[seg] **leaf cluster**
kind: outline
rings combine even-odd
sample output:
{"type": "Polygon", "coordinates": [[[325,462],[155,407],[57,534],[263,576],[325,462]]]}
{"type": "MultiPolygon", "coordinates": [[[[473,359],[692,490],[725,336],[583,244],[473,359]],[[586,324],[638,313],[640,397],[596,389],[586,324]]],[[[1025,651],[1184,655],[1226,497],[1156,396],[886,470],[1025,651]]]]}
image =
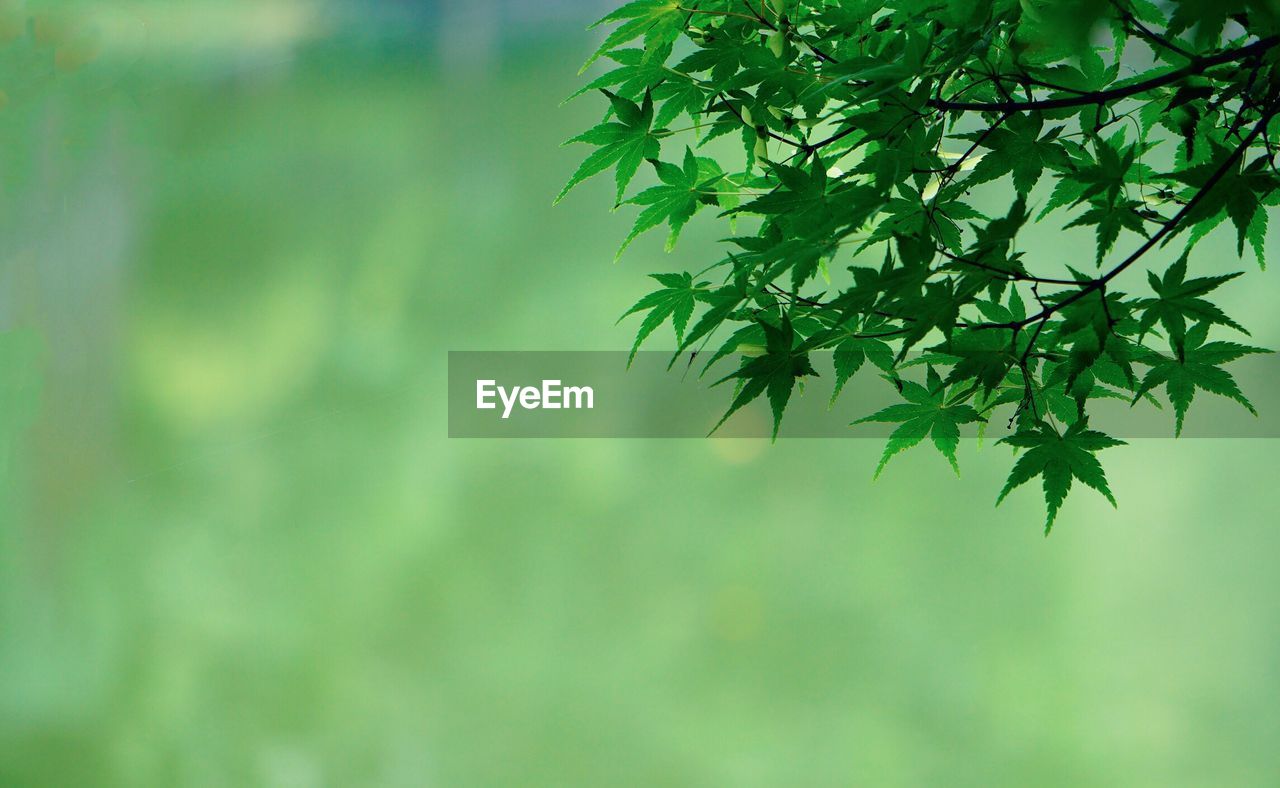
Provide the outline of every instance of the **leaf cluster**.
{"type": "Polygon", "coordinates": [[[1237,254],[1264,264],[1269,209],[1280,202],[1280,172],[1275,163],[1280,105],[1280,24],[1272,3],[1250,0],[889,0],[634,0],[598,22],[610,31],[586,64],[611,63],[578,93],[606,97],[603,121],[570,141],[595,147],[559,196],[595,174],[614,171],[617,205],[635,205],[640,213],[622,248],[650,229],[668,226],[668,251],[694,216],[704,212],[729,229],[723,252],[690,273],[657,275],[660,286],[626,313],[643,315],[635,348],[670,321],[680,352],[705,350],[710,362],[741,355],[728,416],[758,396],[769,400],[777,430],[797,382],[814,374],[813,353],[835,351],[834,399],[852,376],[874,369],[894,386],[904,401],[864,419],[898,424],[876,473],[898,452],[929,440],[956,469],[961,426],[1007,422],[1010,433],[999,442],[1019,453],[1000,500],[1028,480],[1041,479],[1050,529],[1074,480],[1115,501],[1096,455],[1122,443],[1088,427],[1100,398],[1157,405],[1167,397],[1179,435],[1197,390],[1252,406],[1224,365],[1259,348],[1209,337],[1211,332],[1246,332],[1212,300],[1240,274],[1196,253],[1198,242],[1221,225],[1233,232],[1237,254]],[[1027,236],[1048,233],[1054,242],[1028,243],[1027,236]]]}

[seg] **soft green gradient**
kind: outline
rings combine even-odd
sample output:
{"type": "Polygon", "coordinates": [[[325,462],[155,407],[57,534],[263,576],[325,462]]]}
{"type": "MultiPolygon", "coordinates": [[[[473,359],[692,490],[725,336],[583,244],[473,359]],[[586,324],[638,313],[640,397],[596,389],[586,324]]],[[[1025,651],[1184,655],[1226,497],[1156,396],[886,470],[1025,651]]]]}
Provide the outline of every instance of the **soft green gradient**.
{"type": "MultiPolygon", "coordinates": [[[[274,27],[173,5],[144,38],[123,21],[102,35],[100,59],[3,108],[0,326],[5,329],[0,376],[0,650],[0,786],[974,785],[1272,786],[1280,782],[1280,603],[1274,442],[1152,441],[1107,453],[1119,511],[1086,490],[1071,497],[1050,540],[1042,538],[1043,504],[1031,488],[992,508],[1010,459],[1007,449],[962,447],[963,481],[934,453],[905,454],[873,485],[879,441],[454,441],[443,436],[446,349],[619,349],[634,328],[613,321],[646,287],[645,272],[700,266],[719,227],[697,221],[670,259],[655,233],[609,264],[632,214],[609,214],[610,184],[592,181],[554,210],[549,203],[582,152],[556,147],[600,112],[591,99],[557,110],[590,43],[585,35],[502,48],[499,64],[437,67],[431,41],[391,47],[323,9],[277,4],[274,27]]],[[[1253,274],[1230,294],[1259,344],[1280,344],[1273,274],[1253,274]]],[[[1214,238],[1227,266],[1231,239],[1214,238]]]]}

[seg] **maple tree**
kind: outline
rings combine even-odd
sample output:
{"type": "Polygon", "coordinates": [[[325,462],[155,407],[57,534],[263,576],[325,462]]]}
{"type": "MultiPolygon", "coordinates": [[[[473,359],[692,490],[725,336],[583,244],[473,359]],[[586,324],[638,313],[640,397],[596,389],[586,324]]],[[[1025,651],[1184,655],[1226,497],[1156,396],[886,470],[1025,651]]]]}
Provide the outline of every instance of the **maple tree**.
{"type": "Polygon", "coordinates": [[[797,382],[814,374],[813,353],[834,350],[835,398],[853,374],[875,367],[905,400],[863,420],[897,424],[876,474],[894,454],[930,439],[954,468],[961,427],[1007,417],[1011,433],[1000,441],[1020,452],[1000,500],[1021,484],[1040,479],[1051,528],[1074,479],[1115,501],[1096,454],[1123,442],[1089,428],[1091,404],[1102,398],[1159,404],[1158,391],[1168,396],[1179,435],[1197,389],[1252,406],[1224,365],[1262,349],[1209,337],[1210,331],[1246,332],[1209,297],[1240,274],[1196,254],[1196,243],[1222,224],[1234,230],[1236,252],[1264,266],[1268,208],[1279,204],[1280,20],[1274,3],[1258,0],[895,0],[634,0],[599,21],[611,31],[587,63],[613,63],[575,95],[598,92],[608,98],[604,121],[570,141],[596,146],[557,199],[588,177],[614,169],[617,205],[635,205],[640,213],[619,254],[639,235],[666,223],[669,250],[693,215],[709,209],[732,229],[724,251],[696,273],[654,275],[661,286],[627,312],[644,314],[632,353],[664,323],[673,324],[679,352],[708,350],[710,363],[741,354],[729,415],[761,395],[770,402],[776,432],[797,382]],[[1091,230],[1089,246],[1064,256],[1019,244],[1020,232],[1041,225],[1091,230]],[[651,167],[658,184],[627,194],[644,167],[651,167]],[[1156,260],[1177,242],[1182,252],[1171,265],[1156,260]]]}

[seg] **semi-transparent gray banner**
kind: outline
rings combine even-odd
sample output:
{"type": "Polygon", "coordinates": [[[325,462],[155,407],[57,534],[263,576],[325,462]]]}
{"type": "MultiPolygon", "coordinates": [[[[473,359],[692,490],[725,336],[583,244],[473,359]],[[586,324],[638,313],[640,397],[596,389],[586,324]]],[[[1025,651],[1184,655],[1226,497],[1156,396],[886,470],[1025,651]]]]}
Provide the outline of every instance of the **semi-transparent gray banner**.
{"type": "MultiPolygon", "coordinates": [[[[449,353],[448,388],[449,437],[457,438],[705,438],[726,411],[734,392],[734,380],[713,388],[709,385],[737,369],[740,357],[726,357],[704,373],[704,359],[683,355],[669,369],[670,352],[641,351],[628,369],[628,352],[454,352],[449,353]]],[[[831,354],[815,353],[812,360],[820,376],[807,378],[794,390],[779,433],[779,438],[886,438],[895,424],[851,424],[903,399],[869,362],[846,386],[834,405],[830,402],[835,379],[831,354]]],[[[1254,356],[1241,359],[1227,367],[1260,413],[1256,417],[1236,402],[1198,390],[1182,431],[1183,438],[1280,438],[1280,356],[1254,356]]],[[[1120,438],[1173,438],[1174,413],[1160,388],[1156,393],[1163,410],[1144,401],[1133,407],[1121,400],[1090,400],[1091,427],[1120,438]]],[[[767,399],[763,396],[733,415],[714,435],[721,438],[769,438],[773,428],[767,399]]],[[[988,439],[1006,435],[1013,405],[997,409],[984,429],[988,439]]],[[[970,425],[963,435],[978,436],[978,425],[970,425]]]]}

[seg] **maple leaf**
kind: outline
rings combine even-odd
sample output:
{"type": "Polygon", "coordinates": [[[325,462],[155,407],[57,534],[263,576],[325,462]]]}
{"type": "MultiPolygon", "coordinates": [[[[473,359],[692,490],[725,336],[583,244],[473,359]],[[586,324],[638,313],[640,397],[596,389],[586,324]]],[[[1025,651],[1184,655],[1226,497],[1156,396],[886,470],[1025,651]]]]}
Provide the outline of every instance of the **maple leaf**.
{"type": "Polygon", "coordinates": [[[1228,342],[1206,342],[1210,323],[1202,321],[1187,331],[1183,341],[1172,346],[1173,356],[1152,353],[1143,360],[1153,367],[1145,376],[1134,397],[1134,402],[1153,389],[1163,385],[1175,409],[1177,437],[1181,435],[1186,414],[1198,388],[1236,401],[1256,416],[1257,410],[1240,389],[1234,378],[1222,365],[1248,355],[1267,353],[1272,351],[1228,342]]]}
{"type": "Polygon", "coordinates": [[[789,319],[784,318],[778,327],[762,319],[759,323],[764,332],[766,340],[765,352],[757,357],[745,359],[740,369],[718,380],[714,385],[735,379],[741,382],[729,408],[711,432],[718,430],[731,415],[766,392],[773,416],[772,439],[777,439],[783,412],[790,399],[797,379],[817,375],[807,353],[796,350],[794,329],[789,319]]]}
{"type": "Polygon", "coordinates": [[[997,499],[997,505],[1002,502],[1012,490],[1038,476],[1042,477],[1044,495],[1048,510],[1044,533],[1049,533],[1074,480],[1078,480],[1101,493],[1115,507],[1116,501],[1109,487],[1102,467],[1095,454],[1103,449],[1124,445],[1124,442],[1087,428],[1087,419],[1079,419],[1061,434],[1046,422],[1040,422],[1033,427],[1003,439],[999,442],[1027,450],[1020,456],[997,499]]]}
{"type": "Polygon", "coordinates": [[[891,347],[882,340],[855,336],[850,336],[839,342],[834,351],[833,358],[836,375],[836,380],[830,403],[834,404],[846,384],[868,360],[883,371],[888,372],[893,368],[893,352],[891,347]]]}
{"type": "Polygon", "coordinates": [[[621,203],[625,189],[637,172],[642,161],[658,157],[660,153],[659,137],[651,129],[654,113],[652,98],[647,94],[641,106],[608,91],[602,91],[610,100],[619,121],[606,121],[571,139],[567,143],[587,143],[599,146],[580,166],[553,202],[558,203],[578,184],[612,166],[616,167],[617,202],[621,203]]]}
{"type": "Polygon", "coordinates": [[[650,276],[664,287],[645,296],[623,314],[619,321],[635,313],[647,311],[636,337],[628,359],[630,365],[643,342],[670,317],[678,340],[682,341],[697,300],[705,297],[705,282],[695,285],[691,275],[687,273],[673,274],[654,274],[650,276]]]}
{"type": "Polygon", "coordinates": [[[1143,335],[1158,323],[1164,328],[1175,347],[1181,347],[1188,321],[1227,325],[1247,335],[1247,331],[1215,305],[1202,297],[1242,274],[1238,273],[1194,279],[1186,282],[1187,255],[1183,254],[1166,272],[1163,279],[1148,271],[1149,283],[1157,298],[1139,300],[1135,305],[1145,311],[1139,322],[1143,335]]]}
{"type": "Polygon", "coordinates": [[[701,206],[719,204],[719,194],[722,190],[725,176],[715,159],[697,157],[687,147],[683,168],[655,160],[652,163],[662,183],[645,190],[629,199],[628,203],[646,206],[637,219],[632,229],[615,256],[619,258],[632,241],[642,233],[665,222],[670,226],[670,232],[666,245],[667,252],[673,249],[683,227],[701,206]]]}
{"type": "Polygon", "coordinates": [[[1044,118],[1028,115],[1013,115],[1001,126],[985,132],[976,132],[963,137],[977,141],[991,151],[979,161],[966,182],[970,186],[993,180],[1011,172],[1017,194],[1026,195],[1037,184],[1046,168],[1063,169],[1069,164],[1067,156],[1055,141],[1064,127],[1056,125],[1041,136],[1044,118]]]}
{"type": "Polygon", "coordinates": [[[621,46],[643,36],[646,48],[661,47],[675,41],[683,28],[685,16],[676,0],[634,0],[603,17],[593,24],[592,28],[607,24],[620,23],[583,65],[579,73],[584,72],[600,57],[621,46]]]}
{"type": "Polygon", "coordinates": [[[854,424],[873,422],[900,423],[890,437],[875,473],[877,479],[892,457],[900,452],[917,445],[928,437],[947,460],[958,476],[960,471],[956,455],[959,442],[961,425],[981,421],[976,408],[952,398],[937,372],[929,368],[927,387],[912,381],[902,381],[901,393],[908,402],[890,406],[870,416],[857,420],[854,424]]]}

